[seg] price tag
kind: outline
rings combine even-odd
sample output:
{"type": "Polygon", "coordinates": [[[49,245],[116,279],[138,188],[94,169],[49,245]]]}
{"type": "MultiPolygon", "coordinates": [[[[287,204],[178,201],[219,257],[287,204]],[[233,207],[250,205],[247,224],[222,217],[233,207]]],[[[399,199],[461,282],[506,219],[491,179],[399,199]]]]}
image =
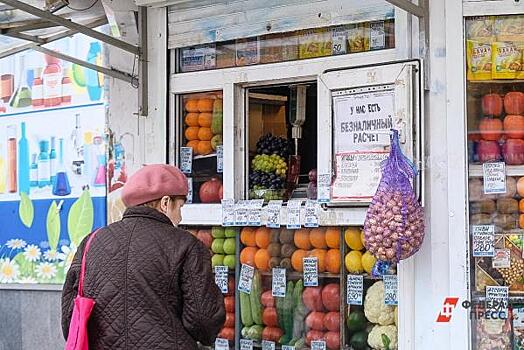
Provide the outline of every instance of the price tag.
{"type": "Polygon", "coordinates": [[[285,269],[277,268],[273,268],[272,271],[272,296],[275,297],[285,297],[286,295],[286,271],[285,269]]]}
{"type": "Polygon", "coordinates": [[[295,350],[295,347],[294,346],[286,345],[282,345],[282,350],[295,350]]]}
{"type": "Polygon", "coordinates": [[[318,221],[318,204],[316,201],[312,200],[308,200],[306,201],[305,210],[305,215],[304,226],[307,227],[317,227],[319,226],[318,221]]]}
{"type": "Polygon", "coordinates": [[[223,147],[224,146],[220,145],[216,147],[217,163],[217,173],[223,173],[223,147]]]}
{"type": "Polygon", "coordinates": [[[191,147],[181,147],[180,150],[180,170],[184,173],[189,175],[192,171],[192,167],[193,151],[191,147]]]}
{"type": "Polygon", "coordinates": [[[248,224],[249,206],[248,208],[249,202],[250,201],[244,200],[239,200],[235,206],[235,225],[238,226],[247,226],[248,224]]]}
{"type": "Polygon", "coordinates": [[[301,200],[289,200],[287,206],[287,229],[299,229],[301,228],[300,219],[300,214],[301,200]]]}
{"type": "Polygon", "coordinates": [[[264,340],[262,340],[262,350],[275,350],[275,342],[264,340]]]}
{"type": "Polygon", "coordinates": [[[238,290],[245,293],[249,294],[251,293],[252,283],[254,275],[254,268],[251,266],[244,264],[242,264],[240,274],[238,286],[238,290]]]}
{"type": "Polygon", "coordinates": [[[524,330],[524,308],[521,307],[519,308],[514,307],[513,310],[513,316],[514,314],[513,323],[513,328],[516,330],[524,330]]]}
{"type": "Polygon", "coordinates": [[[473,257],[493,257],[495,253],[494,247],[495,233],[495,227],[492,225],[472,225],[473,243],[473,257]]]}
{"type": "Polygon", "coordinates": [[[384,301],[385,305],[398,305],[398,279],[396,275],[385,275],[383,276],[384,288],[384,301]]]}
{"type": "Polygon", "coordinates": [[[363,295],[363,275],[347,275],[347,305],[362,305],[363,295]]]}
{"type": "Polygon", "coordinates": [[[495,254],[492,260],[492,267],[495,268],[510,268],[511,266],[511,254],[510,249],[495,249],[495,254]]]}
{"type": "Polygon", "coordinates": [[[317,177],[317,201],[320,203],[326,203],[330,202],[330,192],[331,178],[331,174],[318,174],[317,177]]]}
{"type": "Polygon", "coordinates": [[[214,270],[215,272],[215,282],[221,291],[221,293],[226,294],[228,293],[228,266],[215,266],[214,270]]]}
{"type": "Polygon", "coordinates": [[[505,162],[493,162],[491,163],[483,163],[483,176],[484,190],[484,194],[502,194],[506,193],[506,177],[505,162]]]}
{"type": "Polygon", "coordinates": [[[270,228],[280,228],[281,216],[281,210],[283,202],[282,200],[270,200],[266,208],[267,215],[267,219],[266,226],[270,228]]]}
{"type": "Polygon", "coordinates": [[[220,338],[216,338],[215,343],[215,350],[229,350],[229,343],[227,339],[220,338]]]}
{"type": "Polygon", "coordinates": [[[304,287],[313,287],[318,286],[318,261],[317,257],[304,257],[303,260],[303,271],[304,287]]]}
{"type": "Polygon", "coordinates": [[[342,27],[340,28],[334,28],[332,34],[332,54],[334,55],[345,54],[347,53],[347,39],[348,33],[347,29],[346,29],[342,27]]]}
{"type": "Polygon", "coordinates": [[[253,350],[253,340],[243,339],[241,339],[240,342],[240,350],[253,350]]]}
{"type": "Polygon", "coordinates": [[[188,183],[188,193],[186,198],[186,202],[187,204],[191,204],[192,203],[193,193],[193,182],[192,178],[188,177],[187,179],[188,183]]]}
{"type": "MultiPolygon", "coordinates": [[[[485,307],[487,312],[494,312],[505,313],[506,319],[508,314],[508,301],[509,287],[505,286],[486,286],[486,296],[485,307]]],[[[499,319],[504,319],[504,317],[500,317],[503,315],[498,316],[499,319]]]]}
{"type": "Polygon", "coordinates": [[[221,199],[222,207],[222,225],[225,226],[234,226],[235,224],[235,204],[233,199],[223,199],[222,201],[221,199]]]}
{"type": "Polygon", "coordinates": [[[261,224],[261,216],[262,208],[264,200],[262,199],[256,199],[258,200],[253,200],[249,201],[249,206],[248,204],[249,209],[248,218],[248,225],[251,226],[260,226],[261,224]]]}
{"type": "Polygon", "coordinates": [[[311,350],[326,350],[326,342],[322,340],[315,340],[311,341],[311,350]]]}

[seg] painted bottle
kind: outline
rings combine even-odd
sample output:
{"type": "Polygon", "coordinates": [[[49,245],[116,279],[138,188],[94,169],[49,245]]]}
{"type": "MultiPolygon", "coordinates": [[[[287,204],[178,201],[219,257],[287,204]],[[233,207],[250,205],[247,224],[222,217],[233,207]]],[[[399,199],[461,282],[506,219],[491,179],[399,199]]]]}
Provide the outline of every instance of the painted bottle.
{"type": "Polygon", "coordinates": [[[58,171],[56,176],[56,180],[53,185],[53,189],[52,194],[58,196],[65,196],[71,194],[71,188],[69,183],[67,174],[63,159],[63,141],[64,141],[61,137],[59,140],[59,166],[58,171]]]}
{"type": "Polygon", "coordinates": [[[33,82],[32,93],[32,106],[36,108],[39,108],[44,106],[43,92],[43,82],[41,77],[36,77],[33,82]]]}
{"type": "Polygon", "coordinates": [[[40,152],[38,156],[38,187],[42,188],[50,185],[50,172],[49,149],[49,141],[45,140],[39,141],[40,152]]]}
{"type": "Polygon", "coordinates": [[[32,160],[30,168],[30,187],[38,187],[38,168],[37,159],[38,155],[35,153],[33,153],[31,158],[32,160]]]}
{"type": "Polygon", "coordinates": [[[17,130],[16,125],[8,125],[7,128],[7,139],[8,155],[8,181],[7,185],[9,193],[17,193],[17,130]]]}
{"type": "MultiPolygon", "coordinates": [[[[91,101],[96,101],[100,100],[102,91],[101,85],[99,79],[98,73],[94,70],[90,69],[86,69],[86,83],[89,97],[91,101]]],[[[87,59],[88,63],[97,64],[98,57],[101,53],[101,46],[99,42],[93,42],[90,44],[90,48],[88,52],[87,59]]]]}
{"type": "Polygon", "coordinates": [[[4,144],[0,143],[0,194],[1,194],[5,193],[6,189],[6,166],[5,162],[3,145],[4,144]]]}
{"type": "Polygon", "coordinates": [[[43,86],[44,106],[47,107],[59,106],[61,104],[62,100],[61,96],[62,92],[61,84],[62,82],[62,73],[60,65],[60,60],[46,54],[45,58],[47,65],[43,72],[43,86]]]}
{"type": "Polygon", "coordinates": [[[84,169],[84,173],[86,177],[87,183],[90,185],[94,184],[95,176],[96,165],[94,157],[93,132],[89,131],[88,132],[84,132],[83,137],[83,149],[84,169]]]}
{"type": "Polygon", "coordinates": [[[21,135],[20,139],[18,143],[19,148],[18,153],[18,188],[20,193],[24,192],[29,195],[30,189],[30,162],[29,145],[28,141],[26,137],[26,123],[22,121],[21,126],[21,135]]]}
{"type": "Polygon", "coordinates": [[[70,77],[71,73],[71,69],[70,68],[66,68],[65,70],[64,68],[64,76],[62,79],[62,95],[61,93],[62,104],[71,104],[72,101],[73,87],[72,81],[70,77]]]}
{"type": "Polygon", "coordinates": [[[57,166],[57,155],[55,147],[55,137],[51,137],[51,146],[49,154],[50,168],[50,178],[52,184],[56,180],[57,166]]]}

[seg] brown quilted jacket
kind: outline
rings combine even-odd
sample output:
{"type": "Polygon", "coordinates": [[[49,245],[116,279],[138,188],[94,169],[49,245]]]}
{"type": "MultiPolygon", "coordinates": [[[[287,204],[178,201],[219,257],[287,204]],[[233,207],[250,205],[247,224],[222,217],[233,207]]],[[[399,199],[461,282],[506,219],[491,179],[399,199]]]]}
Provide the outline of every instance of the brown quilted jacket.
{"type": "MultiPolygon", "coordinates": [[[[189,350],[198,349],[197,342],[211,346],[225,320],[223,297],[215,283],[211,268],[209,252],[205,246],[188,232],[175,228],[164,214],[147,207],[135,207],[127,209],[122,220],[99,230],[87,255],[86,275],[84,285],[84,296],[94,298],[96,303],[88,325],[90,350],[135,350],[172,349],[189,350]]],[[[62,327],[66,339],[78,286],[82,254],[87,237],[79,247],[67,276],[62,295],[62,327]]]]}

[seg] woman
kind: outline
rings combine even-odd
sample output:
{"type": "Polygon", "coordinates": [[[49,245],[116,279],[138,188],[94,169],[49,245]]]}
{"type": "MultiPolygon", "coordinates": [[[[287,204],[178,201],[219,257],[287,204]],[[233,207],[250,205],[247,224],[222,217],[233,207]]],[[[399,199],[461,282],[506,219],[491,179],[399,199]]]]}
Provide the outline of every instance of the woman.
{"type": "MultiPolygon", "coordinates": [[[[122,199],[127,208],[122,220],[99,230],[92,242],[86,258],[86,272],[84,286],[84,295],[94,299],[96,303],[88,325],[90,350],[142,349],[146,350],[171,349],[190,350],[197,349],[197,341],[205,345],[211,345],[225,320],[223,298],[215,283],[211,268],[209,252],[203,244],[189,233],[176,227],[181,222],[181,208],[185,202],[188,191],[187,179],[178,168],[161,164],[145,166],[133,175],[123,188],[122,199]]],[[[74,300],[77,293],[82,253],[87,240],[87,236],[80,245],[67,275],[62,297],[62,325],[64,337],[67,338],[74,300]]]]}

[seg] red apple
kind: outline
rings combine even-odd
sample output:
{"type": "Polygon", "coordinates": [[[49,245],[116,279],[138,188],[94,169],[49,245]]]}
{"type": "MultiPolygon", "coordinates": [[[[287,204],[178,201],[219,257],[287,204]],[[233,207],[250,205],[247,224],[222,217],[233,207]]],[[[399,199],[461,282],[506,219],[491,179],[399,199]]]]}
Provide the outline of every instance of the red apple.
{"type": "Polygon", "coordinates": [[[508,139],[503,146],[503,153],[505,162],[509,165],[524,165],[524,140],[520,139],[508,139]]]}
{"type": "Polygon", "coordinates": [[[524,114],[524,94],[523,92],[519,92],[513,91],[515,92],[510,92],[505,95],[504,100],[504,107],[506,114],[514,114],[519,115],[524,114]]]}
{"type": "Polygon", "coordinates": [[[480,140],[477,147],[477,152],[480,162],[482,163],[490,161],[495,161],[501,159],[501,152],[499,144],[495,141],[490,141],[480,140]]]}
{"type": "Polygon", "coordinates": [[[207,248],[211,248],[212,240],[213,240],[212,237],[210,230],[199,230],[197,234],[197,238],[202,241],[207,248]]]}
{"type": "Polygon", "coordinates": [[[503,101],[500,95],[493,93],[492,94],[488,94],[483,96],[482,99],[482,110],[485,116],[486,115],[490,115],[499,116],[502,114],[503,108],[503,101]]]}

